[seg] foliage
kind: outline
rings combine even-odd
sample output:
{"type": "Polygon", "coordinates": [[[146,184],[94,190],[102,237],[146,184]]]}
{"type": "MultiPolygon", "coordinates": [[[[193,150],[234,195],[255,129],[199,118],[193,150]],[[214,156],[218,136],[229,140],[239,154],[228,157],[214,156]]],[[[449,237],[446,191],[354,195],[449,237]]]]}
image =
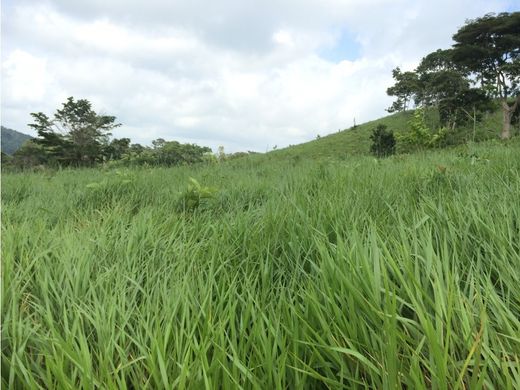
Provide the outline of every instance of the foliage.
{"type": "Polygon", "coordinates": [[[12,165],[17,168],[26,169],[46,164],[48,163],[48,151],[42,146],[33,139],[24,143],[14,154],[11,161],[12,165]]]}
{"type": "Polygon", "coordinates": [[[464,125],[471,120],[481,120],[485,112],[493,110],[492,98],[500,98],[503,112],[502,138],[510,138],[512,118],[520,103],[520,12],[513,13],[489,14],[477,19],[468,21],[453,37],[455,42],[452,48],[444,50],[440,49],[425,56],[414,71],[402,72],[399,67],[392,71],[395,83],[386,93],[397,98],[388,110],[389,112],[406,110],[408,102],[413,100],[416,105],[426,108],[435,108],[439,113],[441,125],[453,130],[458,126],[464,125]],[[508,97],[513,97],[513,101],[509,101],[508,97]]]}
{"type": "Polygon", "coordinates": [[[166,141],[163,139],[157,139],[152,142],[153,148],[143,147],[140,145],[131,145],[126,154],[122,155],[121,165],[135,165],[164,166],[187,165],[203,162],[207,160],[206,155],[212,151],[209,147],[204,147],[193,144],[182,144],[176,141],[166,141]]]}
{"type": "Polygon", "coordinates": [[[3,152],[1,152],[1,163],[2,169],[7,166],[11,164],[12,162],[12,157],[9,155],[3,152]]]}
{"type": "Polygon", "coordinates": [[[425,123],[425,113],[424,109],[416,109],[410,122],[410,131],[398,134],[397,135],[397,139],[400,143],[404,144],[405,148],[412,149],[418,149],[442,146],[445,141],[448,134],[448,129],[445,127],[441,127],[437,132],[433,132],[425,123]]]}
{"type": "Polygon", "coordinates": [[[118,187],[133,184],[135,181],[135,175],[128,171],[116,170],[106,175],[106,176],[103,180],[95,182],[88,183],[85,188],[96,191],[109,189],[112,186],[118,187]]]}
{"type": "Polygon", "coordinates": [[[372,144],[370,149],[372,154],[378,157],[386,157],[394,154],[396,141],[394,135],[392,131],[388,131],[386,125],[379,125],[374,129],[370,138],[372,140],[372,144]]]}
{"type": "Polygon", "coordinates": [[[112,160],[118,160],[122,159],[124,155],[130,153],[130,144],[131,140],[128,138],[122,138],[118,139],[116,138],[112,140],[104,147],[103,152],[105,160],[109,161],[112,160]]]}
{"type": "Polygon", "coordinates": [[[491,97],[501,99],[504,117],[501,137],[505,139],[510,138],[511,117],[517,109],[520,103],[520,11],[511,13],[489,14],[470,21],[453,36],[454,43],[453,56],[454,60],[474,75],[483,90],[491,97]],[[512,103],[507,102],[509,97],[515,98],[512,103]]]}
{"type": "Polygon", "coordinates": [[[185,192],[181,194],[177,202],[177,206],[178,210],[182,211],[191,212],[200,207],[207,205],[208,201],[214,198],[217,191],[216,189],[211,187],[203,186],[194,178],[190,178],[188,186],[185,192]]]}
{"type": "MultiPolygon", "coordinates": [[[[134,178],[133,184],[108,186],[103,192],[86,188],[86,184],[107,179],[116,184],[117,174],[94,169],[60,170],[53,177],[28,172],[2,175],[2,314],[1,387],[8,389],[41,388],[157,389],[161,388],[354,389],[519,389],[520,323],[520,270],[518,263],[520,244],[518,193],[520,186],[519,138],[506,143],[472,144],[466,155],[460,156],[457,149],[434,150],[415,155],[394,156],[374,164],[371,156],[351,156],[347,161],[302,159],[294,166],[291,158],[267,160],[269,156],[253,156],[227,164],[191,167],[129,169],[134,178]],[[195,212],[186,217],[172,197],[189,176],[221,189],[213,207],[220,212],[195,212]]],[[[316,144],[327,144],[328,136],[316,144]]]]}
{"type": "Polygon", "coordinates": [[[396,82],[394,86],[388,88],[386,93],[390,96],[394,96],[398,99],[386,110],[390,113],[395,112],[405,111],[410,103],[415,99],[419,89],[419,80],[417,74],[414,72],[402,72],[399,67],[392,70],[392,75],[396,82]]]}
{"type": "Polygon", "coordinates": [[[453,57],[456,62],[477,76],[484,90],[489,91],[493,97],[505,98],[518,95],[520,83],[520,12],[512,12],[514,13],[488,14],[480,18],[468,21],[453,37],[454,42],[453,57]]]}
{"type": "Polygon", "coordinates": [[[112,129],[121,125],[115,122],[115,116],[100,115],[93,111],[91,103],[85,99],[75,101],[73,97],[69,97],[61,109],[57,109],[52,119],[42,112],[30,114],[35,122],[28,126],[37,131],[38,135],[34,142],[42,147],[46,153],[48,162],[66,166],[91,166],[98,162],[103,161],[104,148],[108,142],[108,137],[112,129]]]}

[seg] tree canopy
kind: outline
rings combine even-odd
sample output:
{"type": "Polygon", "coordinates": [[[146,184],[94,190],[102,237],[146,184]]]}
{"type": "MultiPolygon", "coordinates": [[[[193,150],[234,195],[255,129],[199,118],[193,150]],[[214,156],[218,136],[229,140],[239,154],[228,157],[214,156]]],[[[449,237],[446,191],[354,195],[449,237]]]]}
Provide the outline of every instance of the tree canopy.
{"type": "Polygon", "coordinates": [[[114,116],[101,115],[96,113],[87,99],[80,99],[75,101],[73,97],[69,97],[61,109],[57,109],[52,119],[42,112],[31,113],[34,122],[28,125],[37,131],[38,137],[33,141],[44,148],[48,155],[49,159],[61,164],[78,166],[87,165],[92,165],[103,160],[103,149],[107,145],[111,130],[119,126],[114,116]]]}
{"type": "Polygon", "coordinates": [[[483,90],[490,96],[501,100],[503,111],[503,125],[501,137],[505,139],[510,137],[511,119],[520,102],[520,12],[513,13],[489,14],[477,19],[471,20],[454,35],[453,56],[454,61],[473,74],[483,90]],[[511,96],[514,102],[508,101],[511,96]]]}
{"type": "Polygon", "coordinates": [[[399,67],[393,70],[395,84],[387,90],[388,95],[395,96],[396,100],[388,110],[389,112],[406,110],[408,102],[412,100],[418,107],[432,107],[438,110],[441,125],[451,128],[467,120],[470,112],[485,111],[490,109],[492,99],[500,99],[503,110],[503,123],[501,137],[505,139],[511,136],[511,121],[520,102],[520,12],[513,13],[489,14],[474,20],[470,20],[453,35],[454,44],[448,49],[439,49],[425,56],[414,71],[402,72],[399,67]]]}

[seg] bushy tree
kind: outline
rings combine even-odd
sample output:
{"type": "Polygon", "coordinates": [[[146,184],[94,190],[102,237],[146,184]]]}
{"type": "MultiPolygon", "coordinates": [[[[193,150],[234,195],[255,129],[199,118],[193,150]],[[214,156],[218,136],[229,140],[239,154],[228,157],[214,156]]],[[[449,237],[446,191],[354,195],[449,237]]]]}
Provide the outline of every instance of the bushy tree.
{"type": "Polygon", "coordinates": [[[378,125],[372,132],[370,139],[372,140],[372,144],[370,149],[372,154],[378,157],[384,157],[395,154],[395,149],[396,141],[394,135],[392,131],[387,130],[387,126],[383,125],[378,125]]]}
{"type": "Polygon", "coordinates": [[[105,147],[103,152],[106,160],[119,160],[130,151],[130,144],[131,140],[128,138],[121,138],[119,139],[115,138],[108,143],[105,147]]]}
{"type": "Polygon", "coordinates": [[[24,169],[30,168],[41,165],[45,165],[49,163],[49,156],[48,152],[45,147],[40,144],[36,143],[35,140],[29,140],[22,145],[14,154],[11,160],[12,165],[17,168],[24,169]]]}
{"type": "Polygon", "coordinates": [[[417,73],[408,71],[403,73],[398,66],[392,72],[395,83],[393,86],[387,89],[387,94],[390,96],[394,96],[398,99],[386,110],[391,113],[396,112],[405,111],[410,103],[415,99],[419,89],[419,81],[417,73]]]}
{"type": "Polygon", "coordinates": [[[511,137],[511,120],[520,103],[520,11],[511,13],[490,14],[467,22],[453,37],[455,43],[453,47],[453,58],[456,63],[462,66],[476,78],[481,88],[490,97],[500,99],[503,113],[503,120],[501,136],[504,140],[511,137]]]}
{"type": "Polygon", "coordinates": [[[75,101],[73,97],[69,97],[62,107],[56,111],[52,119],[43,113],[31,113],[34,123],[28,125],[36,130],[38,135],[34,142],[42,147],[50,160],[62,165],[72,165],[76,166],[91,165],[104,159],[104,149],[108,143],[108,138],[112,129],[119,126],[114,116],[100,115],[93,110],[90,102],[84,98],[75,101]]]}

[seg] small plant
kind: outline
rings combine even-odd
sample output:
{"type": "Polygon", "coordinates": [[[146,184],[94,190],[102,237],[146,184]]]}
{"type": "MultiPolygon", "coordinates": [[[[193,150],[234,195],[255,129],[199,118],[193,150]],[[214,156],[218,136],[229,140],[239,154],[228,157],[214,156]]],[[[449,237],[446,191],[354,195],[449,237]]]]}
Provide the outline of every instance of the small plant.
{"type": "Polygon", "coordinates": [[[423,108],[416,109],[410,122],[410,131],[406,133],[397,134],[397,140],[401,143],[413,149],[432,148],[442,146],[445,142],[448,135],[448,130],[445,126],[441,128],[435,133],[427,126],[424,118],[425,114],[423,108]]]}
{"type": "Polygon", "coordinates": [[[393,132],[388,130],[385,125],[378,125],[373,131],[370,137],[372,144],[370,149],[372,154],[378,157],[384,157],[389,156],[395,154],[395,147],[396,141],[393,132]]]}
{"type": "Polygon", "coordinates": [[[203,186],[194,178],[189,178],[189,183],[186,191],[181,194],[177,202],[177,207],[179,211],[193,211],[203,205],[207,204],[208,200],[214,198],[217,192],[217,189],[211,187],[203,186]]]}
{"type": "Polygon", "coordinates": [[[110,179],[107,177],[102,180],[98,182],[93,182],[86,185],[86,188],[93,190],[102,190],[106,189],[111,186],[120,187],[126,186],[131,184],[135,182],[135,177],[131,172],[117,170],[111,174],[112,178],[110,179]]]}

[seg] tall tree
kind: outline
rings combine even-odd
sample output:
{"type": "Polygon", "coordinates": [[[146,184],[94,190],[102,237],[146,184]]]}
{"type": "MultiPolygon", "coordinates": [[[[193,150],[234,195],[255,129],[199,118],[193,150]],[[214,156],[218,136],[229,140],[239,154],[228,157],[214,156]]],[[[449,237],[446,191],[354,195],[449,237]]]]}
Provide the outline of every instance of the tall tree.
{"type": "Polygon", "coordinates": [[[489,14],[483,17],[468,21],[453,37],[455,43],[453,47],[453,58],[455,62],[463,66],[474,75],[481,86],[491,97],[500,99],[503,112],[503,122],[501,136],[504,140],[511,137],[511,119],[520,103],[520,12],[511,13],[489,14]]]}
{"type": "Polygon", "coordinates": [[[464,75],[456,66],[453,62],[451,56],[451,50],[439,50],[429,54],[422,59],[416,70],[419,88],[417,94],[417,102],[422,105],[427,106],[438,106],[444,100],[469,87],[469,82],[464,75]]]}
{"type": "Polygon", "coordinates": [[[52,119],[43,113],[31,113],[34,123],[28,125],[37,131],[38,137],[35,142],[43,146],[48,153],[58,162],[62,164],[79,165],[91,165],[98,161],[102,160],[104,148],[107,144],[110,130],[121,125],[115,122],[115,116],[99,115],[93,110],[90,102],[84,98],[76,101],[70,96],[64,104],[63,102],[62,108],[57,110],[52,119]]]}
{"type": "Polygon", "coordinates": [[[398,67],[392,70],[393,77],[396,82],[393,86],[387,89],[387,94],[390,96],[395,96],[397,99],[387,111],[389,112],[404,111],[408,108],[408,105],[416,95],[419,87],[418,86],[419,81],[416,73],[408,71],[402,72],[400,68],[398,67]]]}
{"type": "Polygon", "coordinates": [[[105,146],[104,151],[104,157],[108,160],[118,160],[122,158],[126,154],[130,151],[130,144],[131,140],[128,138],[121,138],[119,139],[115,138],[110,141],[110,143],[105,146]]]}
{"type": "Polygon", "coordinates": [[[429,54],[423,58],[416,70],[419,81],[419,87],[416,99],[419,104],[426,107],[430,106],[435,107],[438,111],[441,124],[450,128],[454,128],[458,124],[468,119],[466,112],[476,109],[485,110],[489,104],[489,100],[483,92],[479,89],[471,88],[471,81],[468,77],[468,71],[453,61],[453,52],[451,49],[445,50],[440,49],[429,54]]]}

